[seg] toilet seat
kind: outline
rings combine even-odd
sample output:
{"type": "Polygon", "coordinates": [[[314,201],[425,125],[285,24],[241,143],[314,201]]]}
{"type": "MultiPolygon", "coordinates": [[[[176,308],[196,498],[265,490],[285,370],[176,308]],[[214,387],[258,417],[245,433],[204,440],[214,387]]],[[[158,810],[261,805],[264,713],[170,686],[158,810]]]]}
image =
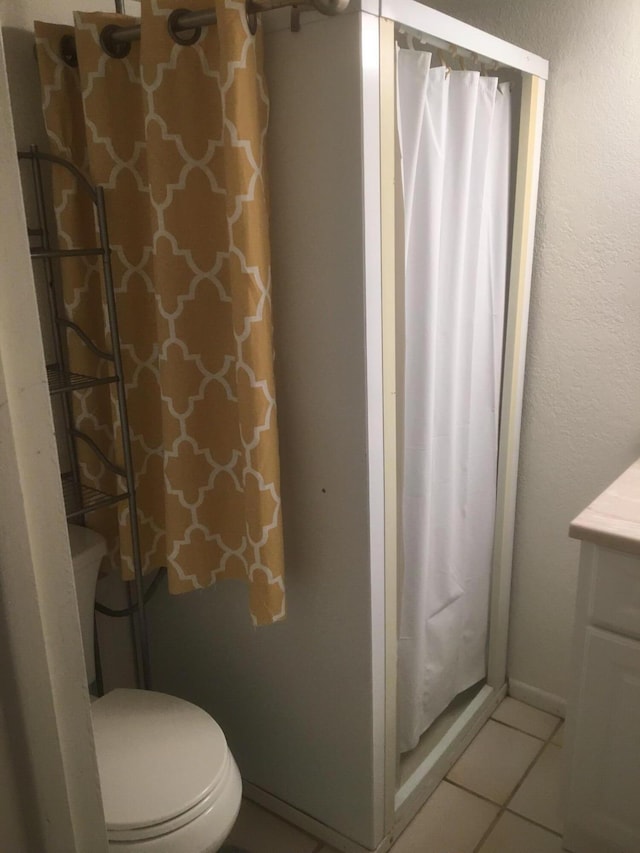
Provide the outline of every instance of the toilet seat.
{"type": "MultiPolygon", "coordinates": [[[[229,790],[238,788],[238,771],[221,729],[207,713],[193,704],[166,694],[140,690],[116,689],[93,703],[91,710],[107,831],[109,842],[134,844],[185,830],[189,824],[221,811],[228,812],[229,790]]],[[[232,824],[235,817],[236,806],[228,817],[232,824]]]]}
{"type": "Polygon", "coordinates": [[[116,827],[107,817],[106,822],[107,833],[109,841],[121,843],[142,841],[161,837],[182,829],[210,811],[220,799],[220,788],[226,788],[234,768],[229,758],[225,763],[225,774],[221,785],[217,785],[214,790],[204,797],[201,802],[182,813],[166,821],[146,826],[134,826],[123,828],[116,827]]]}

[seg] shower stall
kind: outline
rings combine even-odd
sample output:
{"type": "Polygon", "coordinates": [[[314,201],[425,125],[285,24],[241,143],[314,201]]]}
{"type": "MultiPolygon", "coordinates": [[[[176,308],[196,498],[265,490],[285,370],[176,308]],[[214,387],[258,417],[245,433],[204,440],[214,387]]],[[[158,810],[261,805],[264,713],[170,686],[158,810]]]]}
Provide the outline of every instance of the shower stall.
{"type": "Polygon", "coordinates": [[[364,0],[336,19],[305,13],[300,31],[292,34],[289,12],[275,12],[265,22],[265,56],[271,103],[268,143],[275,341],[288,613],[285,620],[256,631],[247,614],[245,586],[230,582],[180,597],[158,594],[148,605],[153,687],[191,699],[213,714],[225,731],[244,778],[245,794],[343,851],[386,850],[487,719],[506,692],[508,620],[521,409],[545,81],[547,61],[410,0],[364,0]]]}

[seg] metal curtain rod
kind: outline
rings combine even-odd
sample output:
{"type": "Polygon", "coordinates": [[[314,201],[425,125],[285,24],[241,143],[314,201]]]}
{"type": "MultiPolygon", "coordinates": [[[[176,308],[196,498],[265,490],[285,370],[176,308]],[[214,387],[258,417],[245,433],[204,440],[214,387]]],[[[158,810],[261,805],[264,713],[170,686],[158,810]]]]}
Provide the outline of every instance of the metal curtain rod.
{"type": "MultiPolygon", "coordinates": [[[[217,19],[215,10],[190,11],[178,8],[170,14],[167,23],[170,35],[178,44],[189,45],[193,44],[200,38],[202,27],[215,24],[217,19]]],[[[344,12],[349,4],[349,0],[313,0],[309,3],[305,0],[301,3],[291,0],[268,0],[258,3],[253,0],[245,0],[245,8],[250,32],[254,35],[257,30],[257,13],[288,7],[298,10],[302,6],[311,6],[324,15],[333,16],[344,12]]],[[[126,26],[106,25],[100,33],[101,45],[107,54],[115,58],[123,58],[129,53],[131,43],[140,39],[141,25],[126,26]]],[[[77,59],[74,36],[66,35],[61,40],[60,46],[62,57],[68,65],[77,66],[77,59]]]]}

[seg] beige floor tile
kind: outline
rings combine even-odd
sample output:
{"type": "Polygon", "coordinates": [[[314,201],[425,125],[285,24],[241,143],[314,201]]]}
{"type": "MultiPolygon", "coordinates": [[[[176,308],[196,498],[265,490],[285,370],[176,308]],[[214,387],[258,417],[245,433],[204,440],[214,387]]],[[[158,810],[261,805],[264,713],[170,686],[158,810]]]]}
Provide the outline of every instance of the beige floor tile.
{"type": "Polygon", "coordinates": [[[478,853],[562,853],[562,841],[560,837],[519,817],[508,812],[504,812],[486,840],[479,849],[478,853]]]}
{"type": "Polygon", "coordinates": [[[443,781],[391,849],[391,853],[472,853],[498,812],[497,807],[453,785],[443,781]]]}
{"type": "Polygon", "coordinates": [[[542,746],[542,741],[531,736],[491,720],[489,720],[449,773],[447,778],[495,802],[503,804],[511,794],[542,746]]]}
{"type": "Polygon", "coordinates": [[[551,743],[559,746],[563,746],[564,742],[565,724],[563,721],[563,723],[551,739],[551,743]]]}
{"type": "Polygon", "coordinates": [[[531,735],[547,740],[551,735],[559,721],[558,717],[540,710],[511,697],[506,697],[493,715],[494,719],[516,728],[531,735]]]}
{"type": "Polygon", "coordinates": [[[249,853],[312,853],[318,847],[318,841],[264,809],[244,798],[237,821],[226,843],[241,848],[249,853]]]}
{"type": "Polygon", "coordinates": [[[562,768],[561,753],[561,747],[550,744],[545,747],[542,754],[507,807],[510,810],[539,823],[548,828],[557,832],[562,832],[562,823],[560,811],[560,788],[562,768]]]}

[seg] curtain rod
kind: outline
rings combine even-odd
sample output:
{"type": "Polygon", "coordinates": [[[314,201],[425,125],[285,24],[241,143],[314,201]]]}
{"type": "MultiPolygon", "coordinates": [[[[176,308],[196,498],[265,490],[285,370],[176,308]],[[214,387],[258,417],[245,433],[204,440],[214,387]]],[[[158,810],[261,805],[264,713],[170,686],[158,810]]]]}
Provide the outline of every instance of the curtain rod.
{"type": "MultiPolygon", "coordinates": [[[[215,10],[190,11],[178,8],[170,14],[167,23],[170,35],[178,43],[184,45],[194,44],[200,37],[202,27],[215,24],[217,19],[215,10]]],[[[299,10],[301,6],[311,6],[324,15],[333,16],[344,12],[349,4],[349,0],[311,0],[311,3],[299,3],[294,0],[267,0],[258,4],[252,0],[245,0],[245,9],[250,32],[254,35],[257,30],[257,13],[288,7],[299,10]]],[[[131,43],[140,39],[141,27],[137,25],[123,27],[115,25],[108,25],[103,28],[100,34],[101,45],[107,54],[115,58],[123,58],[129,53],[131,43]]],[[[62,56],[67,65],[77,66],[77,57],[74,37],[67,35],[61,39],[60,47],[62,56]]]]}

